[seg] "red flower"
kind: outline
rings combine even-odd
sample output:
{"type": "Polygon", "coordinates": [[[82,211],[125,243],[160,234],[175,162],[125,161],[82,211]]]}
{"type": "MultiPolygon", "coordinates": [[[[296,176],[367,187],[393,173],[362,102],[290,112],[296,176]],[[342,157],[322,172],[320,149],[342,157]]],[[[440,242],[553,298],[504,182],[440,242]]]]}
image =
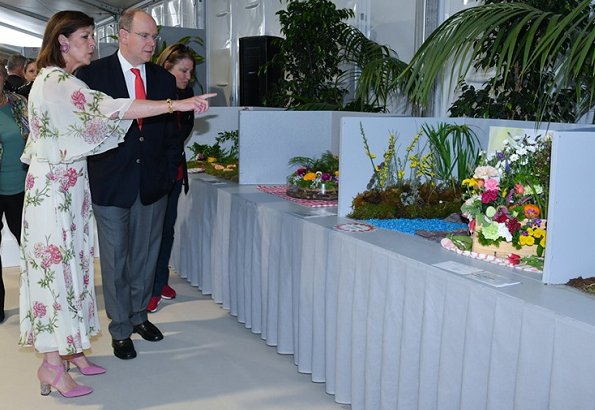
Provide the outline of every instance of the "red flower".
{"type": "Polygon", "coordinates": [[[505,223],[508,219],[508,215],[505,210],[505,208],[500,207],[497,212],[493,220],[499,223],[505,223]]]}
{"type": "Polygon", "coordinates": [[[512,253],[508,256],[508,261],[511,265],[515,266],[520,264],[521,260],[521,258],[519,255],[512,253]]]}
{"type": "Polygon", "coordinates": [[[498,191],[494,190],[490,190],[488,191],[484,191],[482,194],[481,199],[482,203],[487,204],[488,204],[494,201],[498,198],[498,191]]]}
{"type": "Polygon", "coordinates": [[[513,234],[517,231],[520,230],[521,226],[520,222],[516,218],[512,218],[505,222],[506,226],[511,234],[513,234]]]}

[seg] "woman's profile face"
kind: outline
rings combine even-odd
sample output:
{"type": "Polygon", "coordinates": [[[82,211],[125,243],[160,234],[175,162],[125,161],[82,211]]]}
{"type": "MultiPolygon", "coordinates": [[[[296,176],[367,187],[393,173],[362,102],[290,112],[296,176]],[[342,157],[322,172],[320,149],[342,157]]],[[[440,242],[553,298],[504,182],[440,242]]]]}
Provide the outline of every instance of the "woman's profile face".
{"type": "Polygon", "coordinates": [[[28,63],[25,69],[25,79],[29,82],[30,82],[34,81],[38,73],[37,66],[36,62],[32,62],[28,63]]]}
{"type": "Polygon", "coordinates": [[[71,73],[78,67],[89,64],[93,56],[96,44],[94,36],[94,26],[87,26],[89,27],[80,28],[74,32],[65,41],[62,37],[62,44],[68,45],[67,50],[63,54],[66,64],[67,71],[71,73]]]}
{"type": "Polygon", "coordinates": [[[192,60],[188,58],[183,58],[174,64],[168,71],[175,76],[176,80],[176,87],[179,89],[183,89],[187,88],[190,80],[192,76],[192,72],[194,65],[192,60]]]}

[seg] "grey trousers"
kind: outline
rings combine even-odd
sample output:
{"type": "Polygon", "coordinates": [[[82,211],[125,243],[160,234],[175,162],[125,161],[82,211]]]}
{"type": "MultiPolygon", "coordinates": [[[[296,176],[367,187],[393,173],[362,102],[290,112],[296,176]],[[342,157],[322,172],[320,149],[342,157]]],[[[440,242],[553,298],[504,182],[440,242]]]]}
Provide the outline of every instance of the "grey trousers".
{"type": "Polygon", "coordinates": [[[92,205],[96,221],[99,244],[102,285],[107,315],[110,320],[109,331],[113,339],[120,340],[130,337],[134,326],[147,320],[146,308],[151,296],[156,264],[159,252],[166,206],[166,196],[151,205],[143,205],[138,196],[131,208],[92,205]]]}

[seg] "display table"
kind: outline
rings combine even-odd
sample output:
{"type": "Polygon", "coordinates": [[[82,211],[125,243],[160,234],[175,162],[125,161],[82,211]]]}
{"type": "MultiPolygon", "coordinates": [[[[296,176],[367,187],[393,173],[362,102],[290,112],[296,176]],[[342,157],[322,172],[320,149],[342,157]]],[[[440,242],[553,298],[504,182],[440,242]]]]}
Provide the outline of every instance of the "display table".
{"type": "Polygon", "coordinates": [[[333,216],[309,217],[322,211],[303,207],[257,190],[255,186],[222,183],[209,175],[192,175],[189,195],[181,195],[171,262],[177,272],[223,307],[281,354],[293,354],[299,372],[311,373],[313,382],[326,382],[326,390],[340,403],[351,403],[354,409],[586,409],[595,407],[595,299],[566,286],[544,286],[536,275],[458,256],[423,238],[379,229],[368,233],[346,233],[335,230],[333,226],[350,220],[333,216]],[[453,261],[479,267],[518,280],[522,284],[496,289],[431,265],[445,261],[453,261]]]}

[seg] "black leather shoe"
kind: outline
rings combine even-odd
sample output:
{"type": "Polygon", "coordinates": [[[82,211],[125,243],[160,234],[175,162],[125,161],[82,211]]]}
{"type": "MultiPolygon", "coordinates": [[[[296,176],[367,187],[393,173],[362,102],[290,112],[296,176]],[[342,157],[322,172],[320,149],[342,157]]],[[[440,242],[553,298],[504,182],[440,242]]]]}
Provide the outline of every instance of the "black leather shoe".
{"type": "Polygon", "coordinates": [[[112,342],[113,351],[115,356],[123,360],[134,359],[137,355],[132,340],[129,338],[121,340],[117,340],[113,339],[112,342]]]}
{"type": "Polygon", "coordinates": [[[144,339],[148,341],[159,341],[163,339],[163,335],[159,329],[153,324],[148,320],[144,322],[133,327],[133,331],[138,334],[144,339]]]}

